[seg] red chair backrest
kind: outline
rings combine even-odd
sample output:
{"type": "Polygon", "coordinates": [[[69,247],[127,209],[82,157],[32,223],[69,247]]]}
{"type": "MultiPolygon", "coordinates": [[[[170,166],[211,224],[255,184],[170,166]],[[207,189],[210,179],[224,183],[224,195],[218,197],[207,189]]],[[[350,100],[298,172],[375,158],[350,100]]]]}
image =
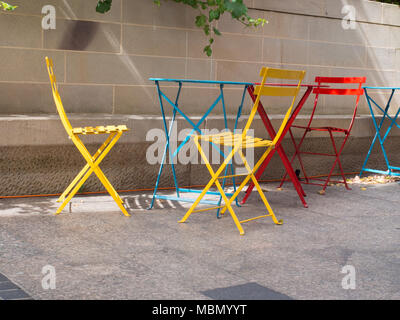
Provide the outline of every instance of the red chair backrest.
{"type": "Polygon", "coordinates": [[[310,126],[314,116],[318,102],[318,98],[320,94],[327,95],[352,95],[357,97],[351,122],[348,131],[350,134],[356,116],[358,105],[360,100],[360,96],[364,94],[362,86],[366,81],[366,77],[316,77],[314,81],[318,83],[318,87],[314,88],[313,93],[316,94],[314,106],[310,119],[308,126],[310,126]],[[330,88],[319,87],[322,85],[326,85],[329,84],[358,84],[358,88],[335,88],[329,87],[330,88]]]}
{"type": "Polygon", "coordinates": [[[321,88],[318,87],[313,90],[314,95],[315,94],[338,95],[356,95],[358,96],[363,95],[364,91],[363,92],[362,86],[366,81],[366,77],[316,77],[315,80],[319,85],[324,84],[359,84],[359,88],[355,89],[349,89],[327,88],[321,88]]]}

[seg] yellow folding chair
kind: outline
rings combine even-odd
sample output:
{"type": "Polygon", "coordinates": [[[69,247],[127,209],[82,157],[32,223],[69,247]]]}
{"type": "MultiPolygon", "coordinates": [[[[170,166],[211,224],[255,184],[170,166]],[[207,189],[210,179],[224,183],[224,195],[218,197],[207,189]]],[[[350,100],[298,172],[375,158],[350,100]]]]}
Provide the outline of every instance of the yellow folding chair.
{"type": "Polygon", "coordinates": [[[104,174],[99,166],[101,162],[120,138],[124,132],[129,130],[125,125],[111,126],[105,126],[73,128],[70,123],[64,110],[57,86],[56,77],[53,70],[53,62],[51,58],[46,57],[46,62],[54,100],[62,123],[70,138],[83,156],[87,163],[59,198],[56,202],[63,202],[55,214],[59,214],[78,191],[84,183],[90,176],[94,172],[114,200],[125,216],[130,216],[123,205],[123,201],[104,174]],[[109,134],[109,136],[93,156],[89,152],[79,137],[81,135],[88,135],[90,134],[109,134]]]}
{"type": "Polygon", "coordinates": [[[245,234],[241,223],[243,223],[270,216],[277,225],[283,224],[282,220],[278,221],[263,192],[255,176],[255,173],[279,140],[291,114],[293,106],[300,89],[302,81],[305,75],[305,71],[283,70],[264,67],[260,73],[262,80],[261,85],[256,86],[255,91],[257,98],[253,106],[248,120],[242,133],[238,134],[227,132],[211,135],[194,135],[194,141],[197,148],[209,171],[212,178],[201,193],[183,218],[178,222],[182,223],[186,221],[192,213],[222,208],[221,214],[228,210],[234,221],[241,235],[245,234]],[[290,106],[273,141],[256,138],[246,135],[249,129],[257,111],[261,96],[272,96],[291,97],[293,98],[290,106]],[[268,214],[245,220],[239,221],[231,205],[251,178],[268,212],[268,214]],[[229,154],[215,173],[199,142],[201,140],[216,144],[228,146],[232,148],[229,154]],[[196,210],[195,209],[207,192],[214,184],[220,193],[224,201],[223,206],[196,210]],[[236,153],[239,154],[243,162],[248,173],[242,175],[220,176],[223,171],[233,158],[236,153]],[[246,177],[232,196],[228,199],[218,179],[233,177],[244,176],[246,177]],[[248,148],[259,148],[261,147],[267,149],[252,170],[242,150],[248,148]],[[296,85],[290,86],[266,85],[267,78],[292,80],[296,80],[296,85]]]}

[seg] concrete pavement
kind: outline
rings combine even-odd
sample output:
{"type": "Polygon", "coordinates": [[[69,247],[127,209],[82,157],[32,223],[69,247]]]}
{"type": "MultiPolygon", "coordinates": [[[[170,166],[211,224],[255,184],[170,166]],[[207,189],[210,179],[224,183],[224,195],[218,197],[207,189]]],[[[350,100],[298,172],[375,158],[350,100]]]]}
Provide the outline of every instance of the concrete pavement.
{"type": "MultiPolygon", "coordinates": [[[[122,194],[133,217],[125,219],[109,196],[76,197],[73,201],[70,213],[68,208],[58,217],[52,215],[57,205],[54,198],[0,200],[0,272],[25,290],[35,299],[246,299],[287,299],[400,299],[400,184],[393,183],[384,185],[368,185],[364,191],[356,184],[351,191],[335,186],[329,188],[325,196],[318,195],[319,187],[305,186],[309,208],[303,208],[293,188],[287,184],[283,191],[278,191],[275,184],[263,185],[268,190],[267,196],[278,218],[284,220],[283,226],[277,226],[268,218],[244,224],[246,235],[240,236],[229,215],[217,221],[214,211],[193,214],[185,224],[177,224],[190,204],[160,201],[152,211],[146,211],[151,194],[122,194]],[[56,290],[42,288],[43,266],[54,266],[56,274],[56,290]],[[348,275],[340,272],[345,265],[355,266],[355,290],[343,290],[342,281],[348,275]]],[[[235,210],[242,219],[261,214],[262,206],[257,194],[253,194],[248,204],[235,210]]]]}

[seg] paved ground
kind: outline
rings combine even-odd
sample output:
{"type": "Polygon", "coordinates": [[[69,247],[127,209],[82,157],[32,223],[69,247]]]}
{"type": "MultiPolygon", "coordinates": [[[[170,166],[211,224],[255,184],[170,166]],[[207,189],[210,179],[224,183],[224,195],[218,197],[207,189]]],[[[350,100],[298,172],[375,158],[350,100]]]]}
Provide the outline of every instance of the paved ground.
{"type": "Polygon", "coordinates": [[[7,278],[4,275],[0,274],[0,300],[29,300],[31,299],[27,293],[22,290],[22,289],[12,282],[7,278]]]}
{"type": "MultiPolygon", "coordinates": [[[[178,224],[188,205],[161,201],[153,211],[145,210],[149,202],[149,194],[136,194],[124,195],[133,215],[130,219],[123,217],[109,197],[104,196],[75,198],[69,214],[68,210],[58,217],[51,215],[57,205],[54,198],[0,200],[0,272],[24,289],[35,299],[240,299],[248,298],[269,299],[400,299],[400,184],[367,186],[365,191],[354,185],[352,191],[344,191],[343,187],[331,187],[325,196],[317,195],[318,187],[305,186],[310,208],[304,209],[291,187],[278,192],[272,184],[265,186],[269,191],[267,195],[279,219],[284,219],[284,226],[275,226],[269,218],[245,224],[246,236],[240,236],[229,215],[217,221],[213,212],[193,214],[186,224],[178,224]],[[56,290],[43,290],[42,285],[42,268],[48,265],[54,266],[56,273],[56,290]],[[356,290],[342,289],[342,268],[347,265],[354,266],[356,273],[356,290]]],[[[249,204],[236,210],[244,218],[260,214],[261,204],[254,193],[249,204]]]]}

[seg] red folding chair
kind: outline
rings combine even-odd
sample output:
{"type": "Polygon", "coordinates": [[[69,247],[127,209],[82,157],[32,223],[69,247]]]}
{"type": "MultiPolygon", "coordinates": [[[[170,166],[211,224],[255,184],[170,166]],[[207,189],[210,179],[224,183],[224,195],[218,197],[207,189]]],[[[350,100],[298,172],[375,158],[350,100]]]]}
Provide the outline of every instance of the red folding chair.
{"type": "MultiPolygon", "coordinates": [[[[350,190],[346,180],[340,160],[340,156],[349,137],[355,119],[360,98],[363,93],[362,85],[366,82],[366,77],[316,77],[315,81],[319,85],[312,91],[316,96],[310,119],[307,126],[292,125],[289,131],[291,139],[295,147],[295,153],[291,160],[291,164],[297,156],[304,177],[299,179],[301,183],[323,186],[321,194],[324,194],[329,182],[340,183],[344,183],[345,187],[350,190]],[[352,118],[350,125],[348,129],[332,127],[328,126],[324,127],[313,127],[312,124],[319,98],[320,95],[337,95],[356,96],[356,101],[352,118]],[[316,178],[311,178],[307,175],[301,156],[303,154],[333,157],[336,159],[335,160],[326,179],[316,178]],[[334,154],[310,152],[301,151],[301,147],[308,133],[314,131],[327,132],[332,142],[334,154]],[[358,84],[358,88],[322,88],[321,84],[358,84]],[[297,146],[291,129],[292,128],[304,129],[304,133],[298,145],[297,146]],[[331,180],[331,176],[337,164],[338,164],[343,181],[331,180]],[[344,139],[339,149],[338,148],[332,133],[344,134],[344,139]]],[[[287,174],[286,172],[281,182],[280,187],[284,184],[287,174]]]]}

